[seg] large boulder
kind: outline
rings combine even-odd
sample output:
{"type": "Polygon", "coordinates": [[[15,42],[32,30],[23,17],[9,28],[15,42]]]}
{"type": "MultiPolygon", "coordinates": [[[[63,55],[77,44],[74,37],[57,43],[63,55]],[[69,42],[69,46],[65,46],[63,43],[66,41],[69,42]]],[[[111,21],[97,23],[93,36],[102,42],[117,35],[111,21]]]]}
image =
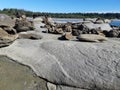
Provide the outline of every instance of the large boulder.
{"type": "Polygon", "coordinates": [[[108,19],[103,20],[106,22],[104,23],[111,23],[111,21],[112,20],[108,19]]]}
{"type": "Polygon", "coordinates": [[[118,36],[120,32],[117,30],[110,30],[107,34],[108,37],[118,37],[118,36]]]}
{"type": "Polygon", "coordinates": [[[13,34],[11,35],[17,34],[16,28],[15,30],[14,28],[7,26],[2,26],[0,27],[4,30],[9,34],[13,34]]]}
{"type": "Polygon", "coordinates": [[[99,42],[106,41],[107,41],[107,38],[103,36],[99,35],[91,34],[82,34],[78,36],[77,39],[81,41],[96,42],[98,42],[101,41],[99,42]]]}
{"type": "Polygon", "coordinates": [[[20,19],[16,19],[15,26],[14,28],[18,31],[16,32],[22,32],[27,31],[34,30],[34,26],[33,22],[26,20],[20,19]]]}
{"type": "Polygon", "coordinates": [[[64,40],[72,40],[73,38],[73,36],[71,32],[67,32],[60,37],[57,39],[64,40]]]}
{"type": "Polygon", "coordinates": [[[9,45],[18,38],[18,35],[17,34],[13,35],[8,34],[6,31],[1,28],[0,29],[0,47],[8,46],[9,45]]]}
{"type": "Polygon", "coordinates": [[[85,26],[90,29],[99,29],[103,31],[105,30],[108,31],[112,30],[112,29],[109,24],[105,23],[99,24],[90,23],[86,23],[85,26]]]}
{"type": "Polygon", "coordinates": [[[35,75],[35,72],[34,74],[33,70],[26,66],[20,64],[16,62],[10,58],[9,57],[0,55],[0,90],[48,90],[46,85],[46,81],[42,79],[35,75]]]}
{"type": "Polygon", "coordinates": [[[27,31],[29,32],[22,32],[17,35],[19,35],[18,38],[21,39],[27,39],[38,40],[43,38],[44,37],[39,34],[36,33],[38,32],[31,32],[27,31]]]}
{"type": "Polygon", "coordinates": [[[0,14],[0,26],[5,26],[14,27],[15,25],[15,20],[11,19],[11,17],[5,14],[0,14]]]}
{"type": "MultiPolygon", "coordinates": [[[[72,90],[68,88],[73,88],[73,87],[82,89],[93,90],[120,90],[120,43],[119,41],[109,40],[103,43],[99,43],[81,42],[66,41],[48,40],[43,40],[37,41],[25,39],[26,40],[21,39],[17,39],[13,44],[6,48],[2,48],[0,51],[1,56],[2,55],[6,55],[14,60],[31,67],[37,75],[49,82],[53,83],[58,86],[60,85],[64,85],[67,89],[63,89],[61,88],[57,90],[72,90]]],[[[76,89],[71,89],[74,90],[76,89]]]]}
{"type": "Polygon", "coordinates": [[[72,29],[72,35],[74,36],[78,36],[83,33],[81,32],[83,31],[76,29],[72,29]]]}

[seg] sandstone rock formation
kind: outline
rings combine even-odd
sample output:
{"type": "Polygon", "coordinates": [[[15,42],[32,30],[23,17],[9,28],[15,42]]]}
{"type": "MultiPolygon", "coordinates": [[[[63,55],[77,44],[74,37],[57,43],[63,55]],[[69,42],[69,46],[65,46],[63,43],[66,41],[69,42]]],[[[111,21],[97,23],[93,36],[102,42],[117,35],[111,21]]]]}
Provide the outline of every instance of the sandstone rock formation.
{"type": "MultiPolygon", "coordinates": [[[[53,21],[48,23],[45,25],[48,30],[45,32],[49,33],[58,34],[62,34],[66,32],[71,32],[73,36],[79,36],[81,34],[97,34],[105,36],[109,36],[107,34],[109,33],[105,33],[103,32],[108,32],[114,29],[108,24],[110,23],[105,22],[104,19],[99,19],[101,18],[96,19],[95,17],[95,19],[91,21],[91,18],[90,20],[88,19],[87,21],[85,20],[82,21],[77,23],[69,23],[71,22],[65,23],[54,23],[53,21]],[[53,22],[54,24],[54,25],[52,24],[53,22]]],[[[115,37],[114,34],[113,37],[115,37]]]]}
{"type": "Polygon", "coordinates": [[[27,31],[34,30],[34,27],[33,22],[30,22],[26,20],[20,19],[16,19],[15,26],[14,28],[18,31],[16,32],[22,32],[27,31]]]}
{"type": "Polygon", "coordinates": [[[95,43],[66,41],[50,40],[52,39],[47,40],[43,40],[37,41],[26,39],[17,39],[13,44],[8,47],[4,48],[1,48],[0,53],[0,55],[6,55],[14,60],[18,62],[29,66],[33,69],[36,74],[47,81],[52,83],[58,87],[62,87],[56,90],[75,90],[80,89],[93,90],[119,90],[120,88],[120,72],[119,74],[120,68],[120,50],[119,52],[120,47],[120,43],[119,41],[109,40],[103,43],[95,43]]]}
{"type": "Polygon", "coordinates": [[[36,33],[38,32],[31,32],[27,31],[29,32],[22,32],[17,35],[19,35],[18,38],[21,39],[31,39],[35,40],[42,39],[44,37],[39,34],[36,33]]]}
{"type": "Polygon", "coordinates": [[[6,31],[1,28],[0,29],[0,47],[4,47],[10,45],[12,42],[13,44],[13,40],[14,42],[18,37],[18,35],[17,34],[13,35],[8,34],[6,31]]]}
{"type": "Polygon", "coordinates": [[[73,38],[73,36],[71,32],[67,32],[60,37],[57,39],[64,40],[72,40],[73,38]]]}
{"type": "Polygon", "coordinates": [[[108,37],[118,37],[118,36],[120,33],[120,31],[118,30],[110,30],[107,34],[108,37]]]}
{"type": "Polygon", "coordinates": [[[37,76],[36,75],[33,71],[33,70],[28,67],[24,65],[18,64],[20,63],[15,62],[10,58],[6,56],[1,56],[0,54],[0,90],[48,90],[46,86],[47,82],[45,80],[41,79],[37,76]]]}
{"type": "Polygon", "coordinates": [[[0,14],[0,47],[4,47],[10,45],[13,41],[17,39],[18,35],[17,36],[16,31],[13,27],[15,26],[15,20],[13,19],[10,18],[12,17],[8,17],[10,16],[4,14],[0,14]]]}
{"type": "Polygon", "coordinates": [[[0,14],[0,26],[5,26],[14,27],[15,25],[15,20],[12,20],[10,16],[9,18],[9,16],[4,14],[0,14]]]}
{"type": "Polygon", "coordinates": [[[107,38],[103,36],[99,35],[91,34],[82,34],[78,36],[77,39],[81,41],[96,42],[108,41],[107,40],[107,38]]]}
{"type": "MultiPolygon", "coordinates": [[[[0,60],[0,69],[2,73],[0,73],[0,77],[4,77],[0,79],[0,90],[10,90],[11,86],[16,87],[18,87],[18,85],[22,87],[23,86],[22,90],[26,87],[25,90],[57,90],[119,90],[120,88],[120,56],[120,44],[119,39],[115,40],[108,39],[106,42],[100,43],[83,42],[75,41],[62,41],[55,39],[57,35],[53,35],[44,33],[40,33],[40,31],[44,29],[43,28],[39,30],[39,24],[35,24],[36,28],[38,29],[37,34],[39,33],[45,36],[40,40],[18,39],[13,43],[13,44],[8,47],[2,48],[0,50],[0,55],[6,55],[10,60],[14,60],[15,62],[12,61],[12,65],[10,62],[6,64],[1,64],[5,59],[4,60],[0,60]],[[27,70],[23,68],[22,64],[30,67],[27,70]],[[2,81],[3,81],[10,87],[4,86],[2,81]],[[30,68],[34,71],[35,75],[31,73],[30,68]],[[20,69],[19,67],[19,63],[21,67],[20,69]],[[24,71],[20,71],[22,67],[22,69],[24,71]],[[18,76],[11,75],[13,74],[14,74],[18,76]],[[11,83],[8,85],[9,81],[11,83]],[[9,70],[11,71],[13,72],[9,72],[9,70]],[[25,75],[26,77],[23,76],[25,75]],[[5,81],[8,80],[7,82],[5,81]],[[23,82],[22,84],[20,83],[23,82]],[[28,82],[27,84],[25,83],[28,82]]],[[[105,37],[101,39],[101,36],[89,36],[92,34],[88,34],[88,35],[87,39],[98,40],[102,40],[106,39],[105,37]]],[[[24,33],[23,32],[19,34],[28,34],[28,32],[24,33]]],[[[7,32],[5,30],[5,36],[7,32]]]]}

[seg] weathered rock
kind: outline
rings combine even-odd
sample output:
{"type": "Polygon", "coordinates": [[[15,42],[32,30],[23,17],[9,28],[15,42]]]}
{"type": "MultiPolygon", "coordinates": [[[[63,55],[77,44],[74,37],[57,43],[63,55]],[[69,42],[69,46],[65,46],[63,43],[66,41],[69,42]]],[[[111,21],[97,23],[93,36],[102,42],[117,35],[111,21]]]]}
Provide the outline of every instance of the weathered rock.
{"type": "Polygon", "coordinates": [[[88,21],[93,23],[94,22],[98,19],[96,18],[84,18],[83,21],[88,21]]]}
{"type": "Polygon", "coordinates": [[[88,90],[86,89],[82,89],[73,87],[61,86],[57,86],[57,90],[88,90]]]}
{"type": "Polygon", "coordinates": [[[34,26],[33,23],[26,20],[23,20],[17,19],[15,25],[15,27],[14,27],[17,31],[18,32],[22,32],[27,31],[34,30],[34,26]]]}
{"type": "Polygon", "coordinates": [[[14,27],[15,25],[15,20],[12,20],[10,16],[9,18],[9,16],[4,14],[0,14],[0,26],[5,26],[14,27]]]}
{"type": "Polygon", "coordinates": [[[47,84],[48,90],[86,90],[88,89],[83,89],[72,87],[60,85],[56,85],[48,82],[47,84]]]}
{"type": "Polygon", "coordinates": [[[57,39],[64,40],[69,40],[73,39],[73,34],[72,36],[71,32],[67,32],[59,38],[57,39]]]}
{"type": "Polygon", "coordinates": [[[104,19],[100,18],[97,18],[95,22],[93,23],[97,24],[101,24],[105,23],[104,19]]]}
{"type": "Polygon", "coordinates": [[[79,29],[79,28],[81,24],[80,22],[80,24],[76,23],[74,23],[71,25],[72,29],[79,29]]]}
{"type": "Polygon", "coordinates": [[[81,41],[96,42],[101,41],[99,42],[103,41],[106,41],[108,39],[105,37],[100,35],[90,34],[82,34],[78,36],[77,39],[81,41]]]}
{"type": "Polygon", "coordinates": [[[16,30],[14,28],[7,26],[2,26],[0,27],[8,33],[9,34],[13,34],[11,35],[17,34],[16,30]]]}
{"type": "Polygon", "coordinates": [[[80,24],[78,29],[84,31],[86,30],[87,32],[89,30],[89,26],[88,28],[85,24],[81,24],[81,26],[80,24]]]}
{"type": "Polygon", "coordinates": [[[0,90],[47,90],[46,81],[42,79],[37,76],[36,75],[31,68],[28,67],[20,64],[16,62],[15,62],[10,58],[6,56],[0,56],[0,90]]]}
{"type": "Polygon", "coordinates": [[[91,29],[89,32],[92,34],[99,34],[99,30],[91,29]]]}
{"type": "Polygon", "coordinates": [[[72,32],[72,28],[71,25],[65,25],[65,30],[63,31],[68,32],[72,32]]]}
{"type": "Polygon", "coordinates": [[[64,33],[62,28],[53,27],[47,26],[48,32],[47,30],[48,33],[59,34],[63,34],[64,33]]]}
{"type": "Polygon", "coordinates": [[[55,28],[55,29],[54,33],[57,34],[63,34],[64,33],[62,28],[55,28]]]}
{"type": "Polygon", "coordinates": [[[72,31],[72,35],[74,36],[78,36],[83,33],[81,32],[83,31],[81,31],[77,29],[73,29],[72,31]]]}
{"type": "Polygon", "coordinates": [[[8,34],[8,33],[1,28],[0,29],[0,47],[8,46],[9,45],[18,38],[18,35],[17,34],[13,35],[8,34]]]}
{"type": "Polygon", "coordinates": [[[44,38],[39,34],[38,34],[35,32],[23,32],[19,33],[19,34],[18,38],[21,39],[31,39],[36,40],[44,38]]]}
{"type": "MultiPolygon", "coordinates": [[[[1,56],[3,54],[8,56],[15,60],[20,62],[21,63],[29,66],[34,70],[36,74],[44,79],[53,83],[56,85],[63,85],[66,87],[71,88],[67,90],[69,90],[74,87],[77,88],[89,90],[120,90],[120,43],[119,41],[109,40],[103,43],[97,43],[79,42],[67,41],[47,40],[37,41],[25,39],[26,40],[18,39],[10,46],[6,48],[2,48],[0,51],[1,56]]],[[[65,90],[67,89],[62,89],[65,90]]]]}
{"type": "Polygon", "coordinates": [[[47,24],[45,25],[55,26],[53,19],[50,17],[45,16],[43,19],[43,23],[47,24]]]}
{"type": "Polygon", "coordinates": [[[43,22],[43,17],[38,16],[40,17],[35,17],[33,16],[34,21],[37,22],[43,22]]]}
{"type": "Polygon", "coordinates": [[[118,37],[118,36],[120,32],[117,30],[111,30],[107,33],[108,35],[106,36],[111,37],[118,37]]]}
{"type": "Polygon", "coordinates": [[[107,19],[103,20],[106,22],[104,23],[111,23],[111,20],[107,19]]]}
{"type": "Polygon", "coordinates": [[[48,82],[47,84],[48,90],[57,90],[56,85],[53,84],[48,82]]]}
{"type": "Polygon", "coordinates": [[[86,23],[88,24],[84,24],[87,28],[92,29],[99,29],[103,31],[105,30],[108,31],[112,30],[112,29],[109,24],[106,23],[100,24],[86,23]]]}

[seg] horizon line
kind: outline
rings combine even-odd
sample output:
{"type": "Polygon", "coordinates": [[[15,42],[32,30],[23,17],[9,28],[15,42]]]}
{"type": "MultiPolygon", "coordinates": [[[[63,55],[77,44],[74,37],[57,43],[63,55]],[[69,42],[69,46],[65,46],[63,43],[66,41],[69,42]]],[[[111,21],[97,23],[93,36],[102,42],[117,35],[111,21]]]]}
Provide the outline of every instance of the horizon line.
{"type": "Polygon", "coordinates": [[[29,11],[35,13],[60,13],[64,14],[71,13],[84,13],[82,14],[91,13],[96,13],[101,14],[104,13],[102,14],[113,13],[120,13],[120,11],[91,11],[79,12],[81,11],[77,12],[56,12],[52,11],[54,12],[50,11],[40,11],[30,10],[19,8],[4,8],[0,9],[0,10],[9,9],[16,9],[20,10],[29,11]]]}

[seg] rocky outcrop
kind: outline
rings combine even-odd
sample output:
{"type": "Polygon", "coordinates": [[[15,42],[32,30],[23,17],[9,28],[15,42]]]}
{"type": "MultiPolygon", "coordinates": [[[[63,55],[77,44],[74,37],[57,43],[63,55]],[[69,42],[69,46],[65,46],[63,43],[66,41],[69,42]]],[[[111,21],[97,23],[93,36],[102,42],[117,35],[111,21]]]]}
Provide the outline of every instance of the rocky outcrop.
{"type": "MultiPolygon", "coordinates": [[[[120,77],[119,79],[120,74],[119,73],[120,69],[119,65],[120,51],[119,52],[120,47],[120,43],[119,41],[109,40],[107,42],[101,43],[96,43],[80,42],[66,41],[50,40],[52,39],[36,41],[25,39],[19,39],[21,40],[16,40],[13,44],[8,47],[0,49],[0,54],[2,55],[6,55],[14,60],[15,60],[23,64],[30,66],[38,76],[43,78],[48,81],[55,84],[56,85],[63,85],[69,88],[75,88],[91,90],[119,90],[120,88],[120,77]]],[[[65,89],[60,89],[63,90],[65,89]]]]}
{"type": "Polygon", "coordinates": [[[0,14],[0,47],[4,47],[10,45],[13,41],[17,39],[18,35],[17,36],[16,31],[13,27],[15,26],[15,20],[11,19],[8,15],[2,14],[0,14]]]}
{"type": "Polygon", "coordinates": [[[42,79],[37,76],[36,75],[33,71],[32,69],[31,69],[27,66],[22,65],[16,62],[10,58],[6,56],[0,56],[0,90],[47,90],[47,85],[46,87],[47,82],[46,81],[42,79]]]}
{"type": "Polygon", "coordinates": [[[71,22],[65,23],[58,23],[50,24],[54,22],[45,23],[47,24],[45,25],[48,30],[45,32],[49,33],[58,34],[62,34],[66,32],[71,32],[73,36],[79,36],[81,34],[97,34],[101,35],[102,34],[103,36],[107,36],[106,33],[102,33],[105,31],[108,32],[112,30],[113,30],[111,26],[110,27],[109,23],[107,23],[103,20],[105,19],[101,19],[99,18],[92,21],[90,20],[85,21],[87,20],[84,20],[80,22],[76,23],[78,22],[74,23],[69,23],[71,22]]]}
{"type": "Polygon", "coordinates": [[[8,15],[2,14],[0,14],[0,26],[5,26],[14,27],[15,25],[15,20],[11,19],[8,15]]]}
{"type": "Polygon", "coordinates": [[[57,39],[64,40],[72,40],[73,39],[73,35],[69,32],[67,32],[60,37],[57,39]]]}
{"type": "Polygon", "coordinates": [[[25,19],[26,20],[20,19],[16,19],[15,26],[14,28],[18,31],[16,32],[23,32],[27,31],[34,30],[34,27],[33,22],[30,22],[25,19]]]}
{"type": "Polygon", "coordinates": [[[31,32],[27,31],[29,32],[22,32],[18,34],[18,38],[21,39],[29,39],[38,40],[43,38],[44,37],[39,34],[36,33],[38,32],[33,32],[29,31],[31,32]]]}
{"type": "Polygon", "coordinates": [[[105,30],[108,31],[112,30],[112,29],[109,24],[105,23],[99,24],[88,23],[84,25],[86,25],[86,27],[88,27],[90,29],[99,29],[103,31],[105,30]]]}
{"type": "Polygon", "coordinates": [[[118,30],[110,30],[107,34],[108,37],[118,37],[120,33],[120,31],[118,30]]]}
{"type": "Polygon", "coordinates": [[[100,42],[109,40],[105,37],[100,35],[90,34],[82,34],[80,35],[76,38],[80,41],[84,41],[93,42],[100,42]]]}
{"type": "Polygon", "coordinates": [[[17,39],[18,35],[17,34],[13,35],[8,34],[6,31],[1,28],[0,29],[0,47],[4,47],[10,45],[12,42],[13,44],[13,40],[14,41],[17,39]]]}
{"type": "MultiPolygon", "coordinates": [[[[120,42],[115,40],[108,39],[107,41],[102,43],[83,42],[72,40],[74,41],[61,41],[54,39],[59,35],[54,35],[43,33],[40,34],[44,35],[44,38],[40,40],[36,40],[22,39],[25,38],[30,38],[28,37],[32,35],[27,32],[25,33],[19,33],[19,38],[21,34],[21,39],[17,39],[13,44],[8,47],[2,48],[0,50],[0,72],[0,77],[3,77],[0,80],[0,90],[9,90],[15,88],[13,89],[22,90],[75,90],[119,90],[120,88],[120,50],[119,52],[120,46],[120,42]],[[1,57],[3,55],[5,55],[5,57],[1,57]]],[[[88,34],[88,35],[84,37],[85,36],[81,37],[88,40],[101,41],[106,40],[106,38],[99,35],[95,35],[89,36],[92,34],[88,34]]],[[[0,36],[2,37],[1,41],[9,38],[10,40],[14,40],[13,35],[1,29],[1,33],[2,32],[0,36]]],[[[70,38],[71,38],[70,32],[67,32],[70,34],[66,34],[65,37],[70,38]]],[[[39,24],[35,26],[39,30],[38,28],[39,24]]],[[[37,31],[37,34],[41,32],[37,31]]],[[[94,32],[94,28],[93,31],[91,32],[94,32]]]]}

